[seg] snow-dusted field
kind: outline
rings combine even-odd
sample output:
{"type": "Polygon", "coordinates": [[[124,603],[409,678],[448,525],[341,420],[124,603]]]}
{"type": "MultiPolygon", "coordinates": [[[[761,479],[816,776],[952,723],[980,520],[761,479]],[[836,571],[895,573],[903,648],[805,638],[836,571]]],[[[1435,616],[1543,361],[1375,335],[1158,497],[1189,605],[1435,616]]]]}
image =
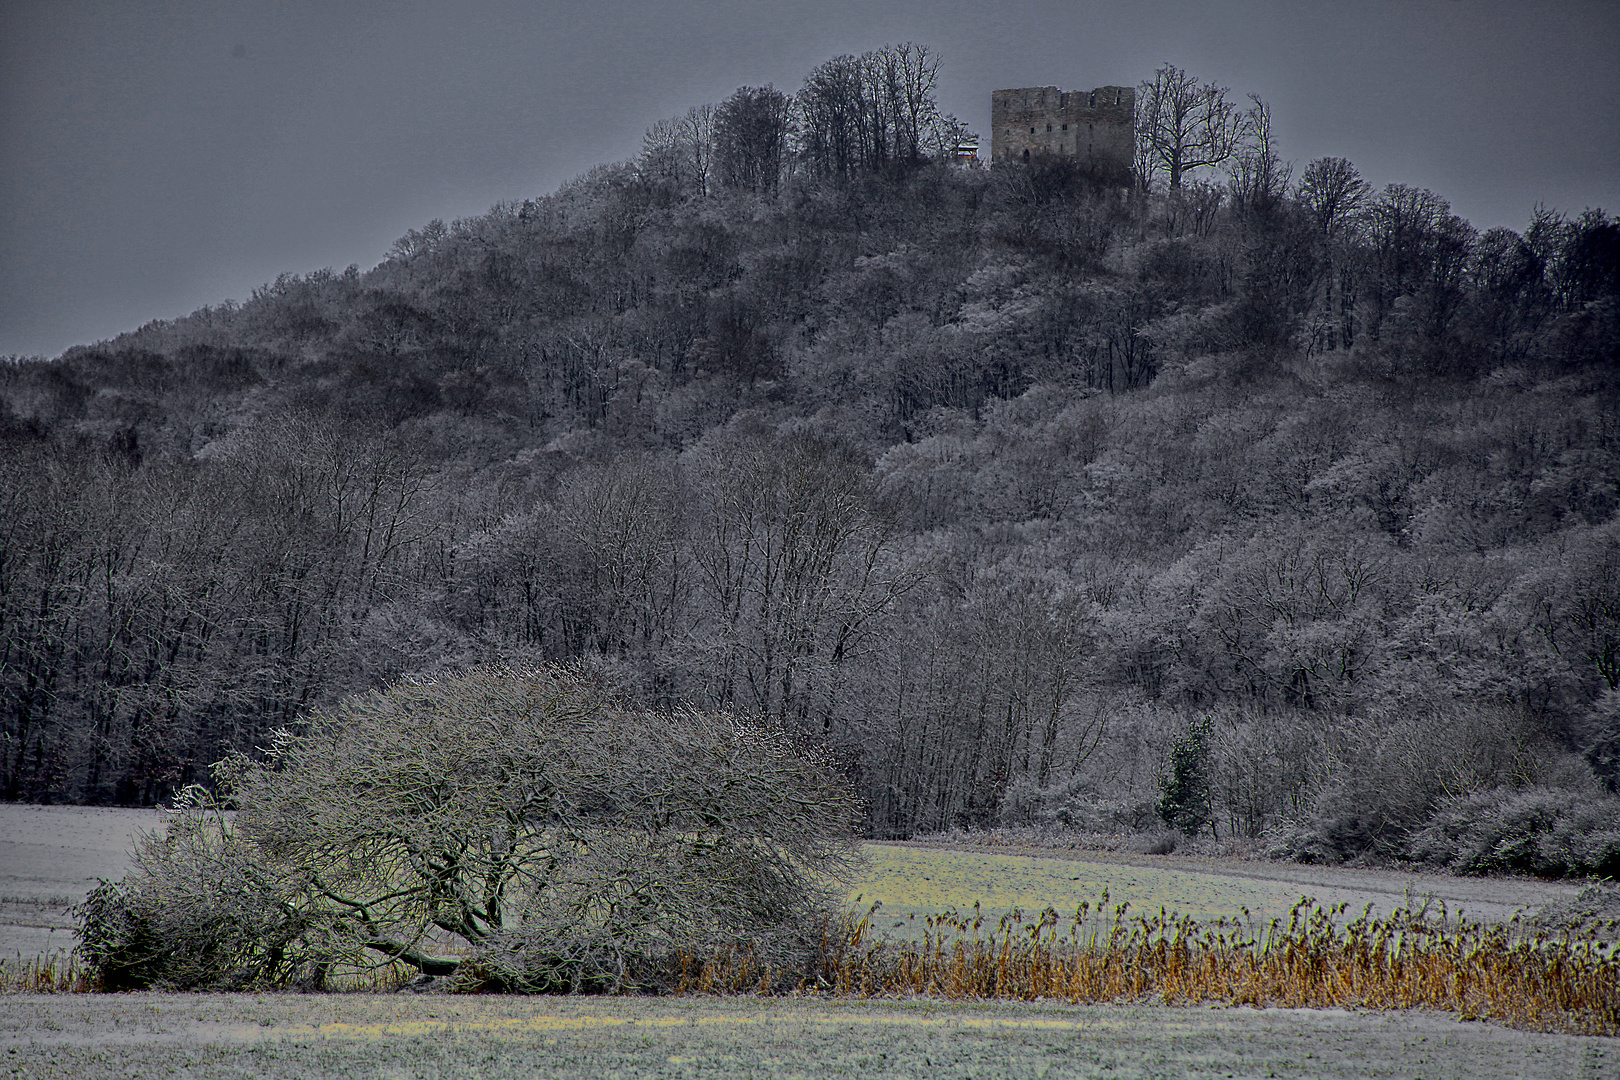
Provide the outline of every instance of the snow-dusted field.
{"type": "MultiPolygon", "coordinates": [[[[1024,1075],[1357,1077],[1431,1075],[1490,1078],[1620,1076],[1620,1040],[1518,1032],[1435,1013],[1175,1008],[1143,1004],[1075,1007],[1055,1003],[739,998],[540,998],[424,995],[150,994],[7,996],[0,1011],[0,1061],[25,1075],[86,1077],[152,1075],[316,1077],[409,1076],[809,1076],[835,1074],[880,1077],[1024,1075]]],[[[0,956],[44,954],[72,946],[70,908],[101,878],[122,877],[136,833],[164,826],[160,811],[0,805],[0,956]]],[[[1220,877],[1249,892],[1361,889],[1372,901],[1406,887],[1358,871],[1202,860],[1115,858],[1105,853],[996,855],[999,887],[1013,888],[1040,868],[1061,885],[1098,875],[1120,896],[1166,879],[1220,877]]],[[[1571,884],[1425,880],[1450,901],[1500,916],[1490,905],[1530,905],[1579,887],[1571,884]]],[[[891,869],[870,891],[901,889],[909,879],[891,869]]],[[[876,855],[922,854],[918,847],[883,845],[876,855]]],[[[945,866],[967,852],[927,851],[945,866]]],[[[1045,897],[1056,885],[1025,883],[1045,897]]]]}
{"type": "Polygon", "coordinates": [[[1620,1040],[1515,1031],[1437,1013],[1103,1005],[1069,1006],[1047,1002],[953,1002],[925,999],[539,997],[318,994],[16,995],[0,1008],[0,1070],[17,1069],[25,1076],[118,1080],[131,1076],[317,1078],[581,1077],[856,1077],[865,1078],[1107,1077],[1118,1080],[1192,1076],[1360,1080],[1367,1077],[1466,1077],[1472,1080],[1613,1078],[1620,1067],[1620,1040]]]}
{"type": "Polygon", "coordinates": [[[160,810],[0,804],[0,957],[28,957],[73,947],[68,909],[82,900],[99,878],[117,879],[123,877],[136,833],[164,827],[160,810]]]}

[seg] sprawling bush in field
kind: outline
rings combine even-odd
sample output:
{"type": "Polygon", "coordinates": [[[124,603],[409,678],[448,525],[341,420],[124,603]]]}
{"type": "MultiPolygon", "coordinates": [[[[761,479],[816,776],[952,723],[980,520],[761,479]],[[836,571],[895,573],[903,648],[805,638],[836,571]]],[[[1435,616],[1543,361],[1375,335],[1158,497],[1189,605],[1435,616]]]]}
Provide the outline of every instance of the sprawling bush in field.
{"type": "Polygon", "coordinates": [[[655,713],[622,707],[580,674],[544,667],[520,672],[490,669],[355,697],[314,716],[304,733],[279,739],[267,763],[238,758],[221,767],[221,788],[237,809],[232,816],[209,798],[180,809],[167,835],[143,841],[128,879],[99,888],[82,910],[81,952],[111,986],[217,987],[324,983],[331,970],[399,959],[433,975],[458,973],[481,984],[521,990],[623,989],[660,983],[680,959],[746,943],[764,964],[801,967],[828,909],[828,886],[853,860],[860,813],[844,782],[826,762],[781,734],[721,716],[693,712],[655,713]]]}

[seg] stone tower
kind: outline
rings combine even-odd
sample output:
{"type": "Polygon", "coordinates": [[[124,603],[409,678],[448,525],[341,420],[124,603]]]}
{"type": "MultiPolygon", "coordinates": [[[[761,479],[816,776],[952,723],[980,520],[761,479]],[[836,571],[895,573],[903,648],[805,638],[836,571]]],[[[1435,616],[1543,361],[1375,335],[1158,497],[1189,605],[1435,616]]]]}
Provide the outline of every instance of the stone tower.
{"type": "Polygon", "coordinates": [[[1065,91],[1054,86],[993,90],[991,120],[991,161],[1028,160],[1042,155],[1071,158],[1103,177],[1127,182],[1134,164],[1135,145],[1134,109],[1136,93],[1132,87],[1105,86],[1089,91],[1065,91]]]}

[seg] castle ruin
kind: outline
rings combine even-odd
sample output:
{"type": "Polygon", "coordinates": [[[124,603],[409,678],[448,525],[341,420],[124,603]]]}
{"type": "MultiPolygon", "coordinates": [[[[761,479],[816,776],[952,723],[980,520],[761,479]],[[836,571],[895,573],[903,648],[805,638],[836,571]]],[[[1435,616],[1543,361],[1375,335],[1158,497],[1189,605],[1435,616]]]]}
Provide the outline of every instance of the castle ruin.
{"type": "Polygon", "coordinates": [[[991,108],[991,162],[1026,161],[1041,157],[1070,158],[1100,177],[1128,181],[1135,160],[1135,88],[1107,85],[1090,91],[1065,91],[1054,86],[993,90],[991,108]]]}

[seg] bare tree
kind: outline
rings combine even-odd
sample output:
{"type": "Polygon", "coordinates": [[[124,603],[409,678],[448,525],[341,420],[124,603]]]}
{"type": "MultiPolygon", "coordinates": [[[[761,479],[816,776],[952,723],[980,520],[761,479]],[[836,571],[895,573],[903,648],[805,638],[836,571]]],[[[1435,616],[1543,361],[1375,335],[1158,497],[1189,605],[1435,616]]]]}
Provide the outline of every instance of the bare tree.
{"type": "Polygon", "coordinates": [[[711,104],[691,107],[684,115],[657,121],[645,132],[639,165],[642,175],[654,181],[667,184],[679,191],[687,191],[700,196],[707,195],[715,170],[716,122],[717,108],[711,104]]]}
{"type": "Polygon", "coordinates": [[[678,469],[665,462],[625,457],[599,465],[587,465],[573,472],[561,486],[554,506],[547,554],[556,564],[558,600],[571,653],[639,656],[665,647],[674,615],[685,593],[685,561],[679,547],[684,485],[678,469]]]}
{"type": "Polygon", "coordinates": [[[933,96],[941,60],[926,47],[912,43],[904,43],[898,46],[886,47],[873,55],[871,63],[879,95],[893,131],[893,156],[898,162],[915,163],[936,147],[931,145],[941,117],[933,96]]]}
{"type": "Polygon", "coordinates": [[[1247,128],[1245,117],[1229,97],[1229,89],[1204,82],[1169,63],[1156,71],[1153,79],[1142,82],[1137,98],[1137,131],[1141,155],[1138,168],[1144,185],[1155,175],[1164,174],[1172,191],[1180,188],[1187,172],[1225,164],[1240,147],[1247,128]]]}
{"type": "Polygon", "coordinates": [[[1243,209],[1263,213],[1277,206],[1286,194],[1293,166],[1282,160],[1277,150],[1269,105],[1257,95],[1250,94],[1251,108],[1243,114],[1244,137],[1232,160],[1229,183],[1233,203],[1243,209]]]}
{"type": "Polygon", "coordinates": [[[1348,160],[1330,157],[1315,160],[1305,167],[1295,190],[1295,197],[1311,215],[1319,237],[1316,294],[1311,315],[1310,348],[1335,349],[1354,343],[1356,286],[1350,265],[1354,262],[1353,240],[1356,227],[1362,221],[1371,187],[1348,160]]]}
{"type": "Polygon", "coordinates": [[[1323,237],[1335,237],[1359,216],[1365,207],[1370,187],[1361,177],[1355,166],[1345,159],[1328,157],[1312,161],[1303,171],[1296,189],[1296,198],[1309,210],[1323,237]]]}
{"type": "Polygon", "coordinates": [[[1446,364],[1452,321],[1461,304],[1463,283],[1476,233],[1468,223],[1450,212],[1450,204],[1434,192],[1391,183],[1372,201],[1367,212],[1367,236],[1370,243],[1371,264],[1368,279],[1373,337],[1380,339],[1391,336],[1392,331],[1411,336],[1426,363],[1446,364]]]}
{"type": "Polygon", "coordinates": [[[639,164],[643,175],[651,179],[679,185],[682,175],[682,164],[677,129],[677,118],[657,120],[645,133],[643,139],[643,148],[639,164]]]}
{"type": "Polygon", "coordinates": [[[714,138],[719,177],[726,186],[766,194],[775,189],[783,167],[790,130],[790,99],[772,86],[740,88],[718,108],[714,120],[714,138]]]}
{"type": "Polygon", "coordinates": [[[710,103],[692,107],[677,121],[678,143],[684,147],[691,169],[693,180],[700,195],[707,195],[715,171],[715,141],[716,107],[710,103]]]}
{"type": "Polygon", "coordinates": [[[755,712],[783,724],[830,726],[845,668],[867,642],[875,620],[911,582],[905,575],[891,576],[885,564],[891,541],[887,522],[874,510],[868,470],[846,449],[811,437],[780,437],[746,430],[693,448],[690,459],[696,492],[691,560],[707,617],[690,643],[718,704],[755,712]]]}
{"type": "Polygon", "coordinates": [[[826,61],[811,72],[795,100],[795,109],[802,142],[802,152],[817,173],[834,176],[848,175],[871,161],[870,131],[865,109],[865,73],[862,57],[843,55],[826,61]]]}

